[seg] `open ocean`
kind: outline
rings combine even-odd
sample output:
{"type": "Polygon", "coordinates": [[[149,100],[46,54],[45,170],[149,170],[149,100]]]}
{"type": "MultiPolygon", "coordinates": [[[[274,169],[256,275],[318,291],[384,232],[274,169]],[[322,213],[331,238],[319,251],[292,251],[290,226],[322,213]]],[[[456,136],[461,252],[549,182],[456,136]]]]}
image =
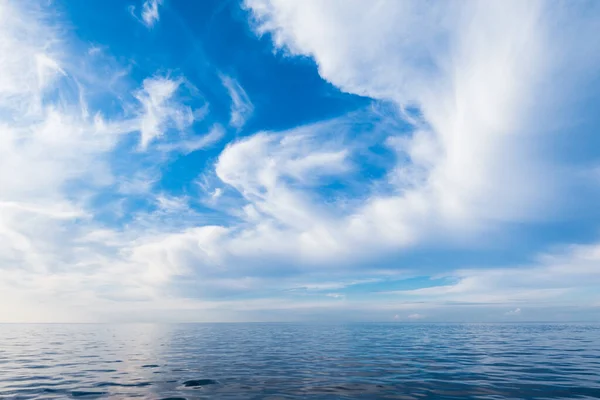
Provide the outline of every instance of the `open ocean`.
{"type": "Polygon", "coordinates": [[[302,398],[325,399],[351,398],[366,399],[600,399],[600,325],[578,324],[295,324],[258,324],[90,325],[0,325],[0,397],[12,399],[114,398],[171,399],[291,399],[302,398]]]}

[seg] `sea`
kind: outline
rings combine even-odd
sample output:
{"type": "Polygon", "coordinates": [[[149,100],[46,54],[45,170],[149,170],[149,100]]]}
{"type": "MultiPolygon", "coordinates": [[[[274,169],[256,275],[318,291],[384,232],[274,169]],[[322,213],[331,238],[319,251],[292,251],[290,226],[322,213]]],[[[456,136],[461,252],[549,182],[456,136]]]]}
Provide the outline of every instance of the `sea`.
{"type": "Polygon", "coordinates": [[[595,399],[600,398],[600,324],[441,324],[391,323],[316,324],[302,323],[240,323],[236,324],[109,325],[99,324],[80,324],[0,325],[0,398],[15,399],[232,399],[595,399]]]}

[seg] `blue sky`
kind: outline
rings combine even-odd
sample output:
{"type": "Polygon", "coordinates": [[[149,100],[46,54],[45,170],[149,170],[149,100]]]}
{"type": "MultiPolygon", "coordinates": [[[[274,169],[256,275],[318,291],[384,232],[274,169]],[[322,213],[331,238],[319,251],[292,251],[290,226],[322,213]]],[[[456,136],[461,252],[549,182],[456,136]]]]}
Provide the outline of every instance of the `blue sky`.
{"type": "Polygon", "coordinates": [[[0,322],[371,321],[588,321],[600,318],[600,246],[598,202],[600,196],[599,97],[600,45],[592,39],[600,34],[600,7],[594,2],[560,3],[547,1],[455,2],[311,0],[180,1],[176,0],[30,1],[1,0],[0,9],[0,142],[0,322]]]}

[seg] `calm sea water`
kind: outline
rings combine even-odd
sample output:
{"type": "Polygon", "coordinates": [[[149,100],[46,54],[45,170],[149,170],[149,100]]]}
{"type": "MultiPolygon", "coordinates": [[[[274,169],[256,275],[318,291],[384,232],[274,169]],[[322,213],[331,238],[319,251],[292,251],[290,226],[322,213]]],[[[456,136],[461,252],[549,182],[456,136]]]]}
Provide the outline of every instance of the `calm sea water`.
{"type": "Polygon", "coordinates": [[[600,325],[492,324],[361,324],[339,325],[279,324],[185,324],[181,325],[0,325],[0,397],[13,399],[112,398],[177,399],[228,398],[251,399],[335,398],[392,399],[585,399],[600,398],[600,325]]]}

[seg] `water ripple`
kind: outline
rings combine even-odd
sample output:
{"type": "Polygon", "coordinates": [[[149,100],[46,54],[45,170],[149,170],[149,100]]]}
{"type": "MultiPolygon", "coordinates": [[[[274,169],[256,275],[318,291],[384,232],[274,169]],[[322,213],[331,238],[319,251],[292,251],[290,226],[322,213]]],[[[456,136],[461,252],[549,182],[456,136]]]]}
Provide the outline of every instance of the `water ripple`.
{"type": "Polygon", "coordinates": [[[600,398],[600,325],[569,324],[361,324],[339,325],[277,324],[187,324],[183,325],[0,325],[0,398],[19,399],[64,399],[133,398],[171,400],[212,398],[289,399],[311,398],[320,399],[356,398],[367,399],[529,399],[600,398]]]}

